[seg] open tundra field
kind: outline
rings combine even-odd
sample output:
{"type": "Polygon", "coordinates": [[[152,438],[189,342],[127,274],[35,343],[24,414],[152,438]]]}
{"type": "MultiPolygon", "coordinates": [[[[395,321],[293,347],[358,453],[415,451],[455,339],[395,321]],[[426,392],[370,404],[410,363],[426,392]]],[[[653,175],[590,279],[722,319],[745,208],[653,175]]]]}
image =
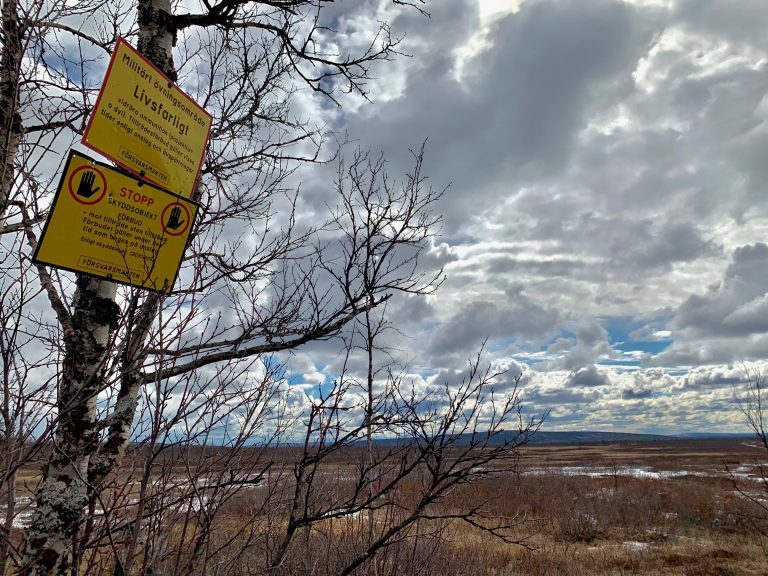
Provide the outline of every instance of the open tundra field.
{"type": "Polygon", "coordinates": [[[474,542],[469,536],[453,538],[454,557],[468,560],[462,572],[470,575],[479,565],[478,574],[590,574],[729,575],[768,574],[768,539],[761,534],[768,526],[761,505],[767,497],[761,477],[760,463],[766,461],[766,452],[751,440],[683,440],[606,444],[529,446],[523,450],[517,481],[513,484],[502,479],[486,481],[487,495],[478,491],[456,497],[480,499],[484,496],[495,499],[489,504],[498,514],[516,514],[532,522],[520,530],[531,535],[525,542],[534,550],[498,547],[488,540],[474,542]]]}
{"type": "MultiPolygon", "coordinates": [[[[766,497],[759,465],[768,455],[752,440],[732,439],[523,446],[516,472],[498,474],[493,469],[475,471],[488,476],[472,486],[457,486],[422,519],[376,554],[377,575],[605,575],[638,574],[690,576],[768,574],[768,517],[760,506],[766,497]],[[506,535],[519,543],[502,542],[456,517],[458,511],[481,507],[486,513],[485,522],[515,519],[506,535]]],[[[283,537],[292,490],[293,450],[254,452],[252,461],[242,460],[245,472],[200,465],[216,453],[172,455],[149,482],[140,482],[140,449],[115,483],[112,493],[92,511],[94,537],[83,556],[83,574],[111,573],[115,552],[130,544],[136,552],[133,573],[142,574],[150,564],[156,574],[266,574],[270,558],[283,537]],[[141,501],[144,507],[141,531],[137,533],[130,524],[141,501]],[[265,461],[274,462],[266,474],[252,474],[265,461]],[[113,527],[100,538],[95,534],[107,524],[113,527]]],[[[285,563],[275,574],[329,575],[342,573],[372,530],[378,535],[398,521],[424,488],[420,481],[407,482],[369,517],[368,512],[347,513],[333,506],[353,492],[362,450],[351,449],[317,472],[313,505],[330,512],[294,539],[285,563]]],[[[32,467],[19,474],[16,528],[24,527],[34,506],[29,497],[40,475],[32,467]]],[[[371,565],[367,562],[349,574],[371,574],[371,565]]]]}

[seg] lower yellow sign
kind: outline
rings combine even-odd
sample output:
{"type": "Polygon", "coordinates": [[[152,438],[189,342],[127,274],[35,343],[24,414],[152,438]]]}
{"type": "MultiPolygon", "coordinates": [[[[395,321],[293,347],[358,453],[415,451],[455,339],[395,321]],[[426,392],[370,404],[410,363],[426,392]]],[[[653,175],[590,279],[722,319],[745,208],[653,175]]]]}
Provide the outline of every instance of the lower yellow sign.
{"type": "Polygon", "coordinates": [[[84,156],[71,151],[47,221],[33,258],[35,262],[161,292],[170,292],[176,278],[197,210],[195,204],[84,156]]]}

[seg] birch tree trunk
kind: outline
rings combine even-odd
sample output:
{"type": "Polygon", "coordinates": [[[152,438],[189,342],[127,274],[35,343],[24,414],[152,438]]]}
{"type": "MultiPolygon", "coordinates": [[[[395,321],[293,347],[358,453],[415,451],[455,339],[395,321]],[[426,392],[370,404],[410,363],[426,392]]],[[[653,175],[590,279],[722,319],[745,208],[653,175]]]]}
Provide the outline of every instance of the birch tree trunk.
{"type": "Polygon", "coordinates": [[[120,310],[115,302],[115,285],[80,276],[77,280],[73,314],[64,327],[65,356],[58,388],[58,425],[52,454],[36,497],[36,507],[28,533],[21,574],[66,574],[69,569],[68,551],[71,540],[82,523],[88,501],[87,477],[89,457],[98,443],[96,404],[97,394],[104,388],[103,369],[111,332],[117,325],[120,310]]]}
{"type": "Polygon", "coordinates": [[[4,228],[4,219],[14,178],[14,160],[22,135],[22,124],[19,112],[19,72],[23,52],[21,34],[18,18],[18,0],[3,0],[2,9],[2,36],[4,41],[0,58],[0,235],[4,228]]]}
{"type": "MultiPolygon", "coordinates": [[[[108,437],[94,456],[89,473],[89,481],[96,490],[116,468],[125,451],[130,439],[131,426],[136,412],[139,393],[144,380],[141,368],[147,358],[146,343],[149,331],[162,303],[162,297],[154,292],[148,294],[139,309],[128,336],[121,360],[120,386],[115,407],[110,417],[108,437]]],[[[138,5],[137,19],[139,26],[138,50],[170,79],[176,81],[177,77],[172,55],[176,32],[171,25],[171,0],[141,0],[138,5]]],[[[198,201],[200,188],[196,187],[192,199],[198,201]]]]}
{"type": "MultiPolygon", "coordinates": [[[[128,443],[142,378],[139,371],[146,355],[142,353],[148,332],[161,302],[161,296],[150,294],[143,302],[135,325],[122,353],[120,388],[114,412],[109,418],[109,436],[103,446],[99,447],[100,423],[97,418],[96,397],[105,387],[104,370],[108,356],[113,349],[112,335],[120,319],[120,308],[116,302],[116,284],[78,275],[70,326],[64,326],[65,358],[58,391],[58,425],[54,449],[37,496],[37,505],[27,537],[21,574],[32,576],[56,574],[65,575],[71,573],[71,542],[84,522],[89,501],[108,475],[116,469],[128,443]]],[[[174,81],[175,77],[172,55],[174,33],[170,28],[171,7],[169,0],[141,0],[138,5],[139,51],[174,81]]]]}
{"type": "MultiPolygon", "coordinates": [[[[365,310],[365,349],[367,356],[367,380],[366,384],[367,392],[366,415],[366,469],[369,474],[373,474],[374,464],[372,429],[374,414],[374,367],[373,363],[374,343],[374,332],[371,325],[371,311],[365,310]]],[[[368,531],[367,538],[367,546],[370,548],[375,539],[376,532],[373,506],[371,505],[367,512],[368,531]]],[[[371,559],[369,571],[370,576],[378,576],[378,564],[375,556],[371,559]]],[[[372,504],[374,500],[374,489],[373,482],[368,482],[367,500],[372,504]]]]}

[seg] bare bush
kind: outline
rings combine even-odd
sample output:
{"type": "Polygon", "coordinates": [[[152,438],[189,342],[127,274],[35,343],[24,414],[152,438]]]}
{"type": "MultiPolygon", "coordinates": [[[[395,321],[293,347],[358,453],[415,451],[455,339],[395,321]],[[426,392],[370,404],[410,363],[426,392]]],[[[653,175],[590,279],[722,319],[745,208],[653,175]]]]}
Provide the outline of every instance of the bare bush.
{"type": "MultiPolygon", "coordinates": [[[[754,469],[758,474],[757,482],[746,481],[736,475],[726,461],[725,466],[731,476],[733,485],[737,493],[745,500],[751,504],[750,509],[742,512],[742,516],[746,519],[757,532],[763,536],[768,536],[768,469],[765,463],[761,461],[754,461],[754,469]]],[[[768,452],[768,431],[766,419],[765,395],[766,391],[766,376],[756,368],[745,368],[745,388],[742,394],[736,397],[747,425],[754,433],[761,447],[768,452]]]]}

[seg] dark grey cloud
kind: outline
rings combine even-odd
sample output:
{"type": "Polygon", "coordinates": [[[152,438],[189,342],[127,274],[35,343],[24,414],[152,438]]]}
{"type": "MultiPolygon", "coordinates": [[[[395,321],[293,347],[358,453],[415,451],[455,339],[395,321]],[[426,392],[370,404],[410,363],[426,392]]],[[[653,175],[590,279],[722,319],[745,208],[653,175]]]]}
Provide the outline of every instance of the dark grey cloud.
{"type": "Polygon", "coordinates": [[[679,330],[692,332],[700,336],[716,337],[725,335],[748,334],[759,332],[768,332],[768,323],[760,315],[766,308],[766,297],[768,293],[768,245],[761,243],[742,247],[735,250],[732,261],[725,273],[722,281],[710,287],[708,293],[691,295],[678,309],[672,326],[679,330]]]}
{"type": "Polygon", "coordinates": [[[704,364],[728,363],[739,360],[768,358],[768,323],[765,319],[768,311],[768,244],[757,243],[740,247],[733,251],[731,262],[720,280],[710,285],[706,291],[692,294],[685,299],[678,308],[670,324],[674,344],[662,353],[645,361],[650,365],[675,365],[696,366],[704,364]]]}
{"type": "Polygon", "coordinates": [[[624,267],[634,266],[645,271],[656,268],[668,269],[673,263],[693,261],[705,256],[712,256],[718,253],[712,242],[704,239],[696,226],[688,222],[666,222],[659,226],[649,221],[641,221],[637,223],[627,222],[623,223],[631,228],[633,233],[618,238],[609,248],[613,254],[611,260],[622,263],[624,267]]]}
{"type": "Polygon", "coordinates": [[[761,0],[739,0],[737,7],[731,0],[708,0],[704,2],[697,0],[681,0],[676,5],[673,11],[676,20],[695,33],[707,32],[729,42],[751,44],[768,44],[768,32],[763,24],[768,20],[768,5],[761,0]]]}
{"type": "Polygon", "coordinates": [[[627,3],[604,0],[586,3],[573,1],[526,1],[517,13],[510,14],[493,25],[488,38],[491,46],[466,63],[461,84],[455,78],[455,49],[464,43],[480,28],[473,3],[451,0],[434,7],[430,24],[409,14],[401,27],[419,38],[413,45],[414,64],[407,69],[406,88],[400,98],[375,106],[366,116],[347,116],[350,134],[364,134],[363,145],[387,151],[397,158],[398,150],[429,137],[427,170],[453,183],[446,195],[444,205],[448,229],[453,233],[469,216],[493,205],[498,194],[512,194],[523,180],[561,172],[571,156],[578,131],[584,127],[591,111],[617,99],[631,89],[633,64],[644,53],[655,27],[627,3]]]}
{"type": "Polygon", "coordinates": [[[435,308],[426,298],[418,296],[409,295],[396,298],[388,308],[388,318],[396,327],[402,327],[407,325],[424,323],[433,320],[436,314],[435,308]]]}
{"type": "MultiPolygon", "coordinates": [[[[512,254],[501,254],[488,259],[484,264],[485,270],[488,275],[503,273],[520,273],[524,271],[532,274],[550,277],[577,277],[589,267],[585,262],[563,258],[557,258],[549,260],[527,256],[518,257],[512,254]]],[[[510,250],[514,252],[514,248],[510,250]]]]}
{"type": "Polygon", "coordinates": [[[459,311],[440,325],[434,333],[427,349],[428,353],[434,356],[439,356],[476,349],[487,338],[499,338],[513,340],[521,338],[546,338],[554,328],[558,320],[558,315],[556,311],[543,307],[517,289],[512,287],[507,295],[506,301],[499,302],[487,301],[472,301],[461,307],[459,311]]]}
{"type": "Polygon", "coordinates": [[[646,390],[634,388],[626,388],[622,390],[621,396],[623,400],[640,400],[650,398],[653,394],[653,390],[646,390]]]}
{"type": "Polygon", "coordinates": [[[430,247],[430,249],[424,251],[419,259],[420,268],[429,271],[435,271],[445,267],[449,263],[457,261],[459,258],[455,253],[451,251],[451,247],[445,243],[440,243],[430,247]]]}
{"type": "Polygon", "coordinates": [[[555,407],[561,407],[565,405],[577,405],[588,404],[595,401],[600,397],[600,393],[595,390],[573,389],[564,387],[558,388],[526,387],[523,392],[523,397],[527,408],[534,412],[541,412],[549,410],[555,407]]]}
{"type": "Polygon", "coordinates": [[[565,370],[578,371],[584,368],[594,368],[594,364],[604,356],[609,357],[614,354],[609,343],[609,334],[598,322],[586,320],[575,324],[572,329],[576,339],[575,345],[560,359],[554,365],[565,370]]]}
{"type": "Polygon", "coordinates": [[[694,370],[683,378],[682,387],[697,390],[702,390],[714,388],[726,388],[731,389],[746,382],[746,373],[740,369],[716,367],[712,369],[702,369],[694,370]]]}
{"type": "Polygon", "coordinates": [[[596,365],[592,364],[570,373],[564,385],[568,388],[579,387],[591,388],[608,386],[611,382],[607,374],[599,370],[596,365]]]}
{"type": "Polygon", "coordinates": [[[709,338],[691,339],[682,334],[677,336],[673,345],[663,352],[655,356],[649,356],[642,363],[647,366],[662,366],[684,370],[699,366],[727,364],[744,360],[756,360],[768,358],[768,335],[760,335],[749,337],[732,337],[711,335],[709,338]]]}
{"type": "Polygon", "coordinates": [[[621,399],[630,401],[639,400],[645,400],[651,398],[656,394],[662,394],[668,392],[670,388],[675,385],[675,380],[659,369],[652,368],[634,373],[630,382],[624,383],[621,387],[621,399]]]}

